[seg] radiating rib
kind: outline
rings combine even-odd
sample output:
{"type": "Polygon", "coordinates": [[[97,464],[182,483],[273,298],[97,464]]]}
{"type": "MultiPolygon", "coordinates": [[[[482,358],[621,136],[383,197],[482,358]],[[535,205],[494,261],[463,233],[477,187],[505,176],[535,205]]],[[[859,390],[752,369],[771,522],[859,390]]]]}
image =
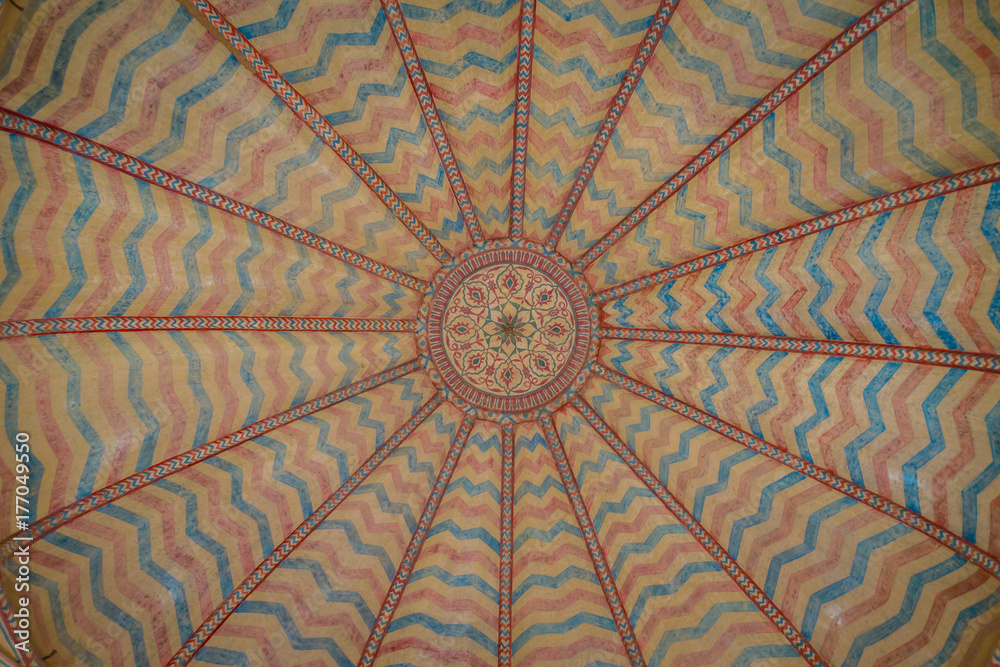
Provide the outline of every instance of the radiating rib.
{"type": "Polygon", "coordinates": [[[416,320],[385,318],[338,318],[227,316],[176,316],[154,317],[132,316],[104,316],[95,317],[51,318],[0,322],[0,340],[9,338],[56,334],[102,332],[167,331],[302,331],[336,332],[414,332],[416,325],[416,320]]]}
{"type": "Polygon", "coordinates": [[[895,14],[909,4],[913,0],[886,0],[851,25],[828,45],[811,58],[711,143],[607,233],[579,259],[578,264],[581,268],[588,266],[645,219],[657,208],[668,200],[694,177],[713,162],[744,135],[815,77],[895,14]]]}
{"type": "Polygon", "coordinates": [[[752,238],[674,265],[597,293],[595,298],[602,303],[629,295],[641,290],[672,281],[686,275],[837,226],[856,221],[863,218],[968,188],[1000,181],[1000,162],[998,162],[930,181],[891,193],[752,238]]]}
{"type": "Polygon", "coordinates": [[[502,436],[502,464],[500,506],[500,557],[498,635],[498,667],[510,667],[512,658],[512,622],[513,534],[514,476],[514,426],[508,423],[503,425],[502,436]]]}
{"type": "Polygon", "coordinates": [[[7,538],[0,546],[0,557],[8,557],[17,546],[32,543],[78,518],[137,490],[269,432],[418,370],[421,366],[420,359],[415,359],[327,394],[264,419],[216,440],[179,454],[88,495],[36,521],[23,530],[7,538]]]}
{"type": "Polygon", "coordinates": [[[600,331],[600,337],[609,339],[645,341],[751,349],[890,361],[1000,373],[1000,355],[930,348],[846,341],[720,333],[699,331],[667,330],[621,327],[617,328],[603,327],[600,331]]]}
{"type": "Polygon", "coordinates": [[[603,122],[568,194],[566,200],[545,241],[545,246],[550,249],[555,249],[577,206],[616,128],[622,114],[627,106],[658,43],[677,5],[680,0],[661,0],[643,39],[639,44],[636,56],[626,72],[603,122]]]}
{"type": "Polygon", "coordinates": [[[350,265],[419,292],[425,291],[429,286],[426,282],[375,260],[335,242],[284,221],[258,209],[147,163],[137,158],[58,127],[27,117],[0,106],[0,130],[42,141],[65,151],[111,167],[127,175],[171,191],[217,209],[237,216],[251,223],[321,252],[350,265]]]}
{"type": "Polygon", "coordinates": [[[824,661],[799,630],[722,546],[624,443],[584,399],[577,395],[573,400],[573,405],[596,432],[684,527],[689,533],[733,580],[762,613],[766,615],[810,665],[826,665],[824,661]]]}
{"type": "Polygon", "coordinates": [[[188,664],[221,626],[237,609],[291,553],[379,467],[417,427],[423,423],[444,401],[443,395],[438,391],[402,426],[376,450],[344,483],[291,533],[236,587],[202,623],[168,663],[168,667],[181,667],[188,664]]]}
{"type": "Polygon", "coordinates": [[[511,171],[510,238],[519,238],[523,236],[525,203],[527,146],[531,104],[530,99],[533,57],[535,15],[535,0],[521,0],[515,90],[515,116],[513,132],[512,165],[511,171]]]}
{"type": "Polygon", "coordinates": [[[441,120],[422,65],[411,38],[398,0],[380,0],[388,24],[393,34],[424,119],[459,207],[463,221],[474,243],[484,240],[483,233],[460,169],[451,147],[449,139],[441,120]]]}
{"type": "Polygon", "coordinates": [[[594,373],[623,389],[683,416],[737,443],[784,465],[879,511],[901,523],[921,532],[996,578],[1000,580],[1000,561],[978,547],[948,530],[930,521],[921,515],[859,485],[801,458],[689,404],[672,397],[644,383],[601,365],[595,365],[594,373]]]}
{"type": "Polygon", "coordinates": [[[646,664],[637,640],[630,620],[625,610],[610,568],[607,562],[596,531],[579,489],[575,476],[569,463],[560,439],[550,416],[541,419],[543,433],[553,457],[586,545],[623,645],[633,667],[645,667],[646,664]]]}
{"type": "Polygon", "coordinates": [[[327,120],[286,80],[239,30],[207,0],[193,0],[192,5],[216,32],[216,36],[232,45],[242,57],[243,62],[250,67],[259,79],[304,123],[351,169],[439,262],[445,263],[451,259],[450,255],[430,231],[413,213],[363,157],[355,151],[327,120]]]}
{"type": "Polygon", "coordinates": [[[395,611],[401,599],[421,549],[434,520],[435,515],[470,435],[476,418],[466,413],[454,438],[450,449],[438,475],[413,534],[371,630],[369,638],[358,664],[368,667],[373,665],[395,611]]]}

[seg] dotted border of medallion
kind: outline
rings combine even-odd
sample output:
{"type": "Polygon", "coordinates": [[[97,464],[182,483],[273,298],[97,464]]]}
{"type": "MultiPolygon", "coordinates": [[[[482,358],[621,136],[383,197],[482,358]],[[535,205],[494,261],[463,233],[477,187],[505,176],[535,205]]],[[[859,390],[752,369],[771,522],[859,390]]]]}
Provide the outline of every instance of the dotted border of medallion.
{"type": "Polygon", "coordinates": [[[521,239],[496,239],[471,246],[441,267],[432,279],[430,289],[424,294],[417,323],[416,338],[423,365],[435,386],[445,393],[448,400],[464,411],[482,419],[503,423],[530,421],[551,413],[569,401],[580,389],[591,373],[599,349],[599,310],[592,290],[580,272],[563,256],[539,244],[521,239]],[[491,265],[512,261],[538,269],[556,283],[567,295],[576,316],[576,341],[569,360],[555,378],[537,391],[525,395],[505,397],[486,394],[462,379],[448,358],[441,339],[440,319],[447,304],[454,292],[468,276],[491,265]],[[431,317],[433,311],[438,319],[431,317]]]}

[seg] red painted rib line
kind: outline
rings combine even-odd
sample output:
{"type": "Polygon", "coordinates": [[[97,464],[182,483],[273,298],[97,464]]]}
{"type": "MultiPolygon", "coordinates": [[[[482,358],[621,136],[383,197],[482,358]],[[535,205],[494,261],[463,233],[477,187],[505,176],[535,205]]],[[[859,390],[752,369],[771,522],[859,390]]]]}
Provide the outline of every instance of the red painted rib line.
{"type": "Polygon", "coordinates": [[[54,318],[0,322],[0,339],[55,334],[101,332],[178,331],[304,331],[337,332],[413,332],[417,323],[413,320],[382,318],[318,318],[234,316],[183,316],[151,317],[107,316],[103,317],[54,318]]]}
{"type": "Polygon", "coordinates": [[[475,422],[475,417],[469,414],[465,414],[426,503],[423,512],[401,561],[396,574],[387,592],[382,606],[373,626],[367,643],[358,664],[359,667],[371,667],[374,663],[391,621],[433,522],[436,514],[475,422]]]}
{"type": "Polygon", "coordinates": [[[416,96],[426,124],[429,129],[443,167],[459,206],[463,221],[474,243],[483,242],[484,236],[460,169],[451,147],[446,130],[441,120],[420,59],[410,36],[401,7],[398,0],[380,0],[381,4],[403,60],[412,87],[416,96]]]}
{"type": "Polygon", "coordinates": [[[913,0],[886,0],[855,22],[818,52],[742,117],[736,121],[684,167],[667,181],[585,253],[578,263],[583,267],[588,266],[632,229],[638,225],[700,172],[705,169],[744,135],[814,78],[913,0]]]}
{"type": "Polygon", "coordinates": [[[600,334],[601,338],[739,348],[879,360],[1000,373],[1000,354],[974,353],[942,349],[881,344],[784,337],[718,333],[696,331],[601,327],[600,334]]]}
{"type": "Polygon", "coordinates": [[[926,200],[966,189],[1000,181],[1000,162],[958,173],[885,195],[817,217],[807,221],[772,231],[704,255],[691,259],[602,291],[595,296],[602,303],[629,295],[642,290],[675,280],[685,275],[695,272],[835,227],[926,200]]]}
{"type": "Polygon", "coordinates": [[[343,262],[421,293],[430,287],[428,283],[345,247],[337,243],[279,219],[253,207],[154,166],[139,159],[55,126],[27,117],[0,106],[0,130],[38,140],[70,153],[105,165],[132,177],[171,191],[198,202],[239,217],[251,223],[326,254],[343,262]]]}
{"type": "Polygon", "coordinates": [[[645,661],[635,636],[631,622],[625,610],[599,538],[579,489],[575,475],[569,463],[560,438],[550,416],[546,416],[540,422],[547,445],[552,454],[590,555],[594,568],[603,590],[611,613],[625,650],[633,667],[645,667],[645,661]]]}
{"type": "Polygon", "coordinates": [[[502,468],[501,487],[499,602],[498,645],[498,667],[510,667],[512,658],[512,587],[513,541],[514,469],[514,428],[512,424],[505,423],[502,432],[502,468]]]}
{"type": "Polygon", "coordinates": [[[738,563],[648,468],[620,439],[587,402],[577,395],[572,402],[577,410],[620,458],[664,505],[692,536],[732,579],[755,605],[760,609],[810,665],[823,665],[827,664],[796,627],[738,563]]]}
{"type": "MultiPolygon", "coordinates": [[[[0,654],[0,658],[4,660],[3,664],[20,665],[24,667],[36,667],[44,664],[29,641],[27,652],[20,652],[15,645],[18,639],[14,636],[16,621],[13,615],[14,611],[2,590],[0,590],[0,621],[2,621],[2,629],[6,640],[10,641],[12,649],[15,655],[15,661],[10,663],[9,658],[0,654]]],[[[17,568],[18,562],[14,561],[13,567],[17,568]]],[[[29,618],[29,623],[33,622],[29,618]]],[[[28,629],[30,634],[30,626],[28,629]]]]}
{"type": "Polygon", "coordinates": [[[18,544],[30,544],[84,515],[159,480],[188,468],[236,446],[326,408],[342,402],[420,369],[422,365],[418,358],[405,364],[399,365],[273,416],[266,418],[219,439],[170,458],[88,495],[50,514],[4,540],[0,548],[0,558],[7,559],[18,544]],[[14,541],[20,537],[29,537],[28,541],[14,541]]]}
{"type": "Polygon", "coordinates": [[[520,23],[517,60],[515,96],[515,118],[513,132],[510,214],[510,237],[515,239],[523,237],[525,203],[527,143],[531,101],[531,88],[535,15],[535,0],[520,0],[520,23]]]}
{"type": "Polygon", "coordinates": [[[1000,667],[1000,642],[999,640],[987,664],[987,667],[1000,667]]]}
{"type": "Polygon", "coordinates": [[[287,81],[236,27],[207,0],[192,0],[193,5],[217,32],[217,36],[229,42],[241,55],[259,79],[304,123],[352,170],[439,262],[445,263],[452,258],[426,226],[422,223],[362,156],[356,152],[325,118],[287,81]]]}
{"type": "Polygon", "coordinates": [[[677,5],[679,0],[661,0],[643,39],[638,46],[637,53],[622,81],[603,122],[596,135],[592,146],[577,176],[558,217],[545,240],[544,246],[551,250],[555,249],[573,214],[616,128],[622,114],[627,106],[656,47],[677,5]]]}
{"type": "Polygon", "coordinates": [[[401,427],[387,440],[349,477],[347,481],[311,514],[270,553],[223,601],[203,622],[168,663],[168,667],[181,667],[188,664],[211,637],[237,609],[291,553],[379,467],[415,429],[429,417],[444,401],[443,395],[438,391],[401,427]]]}
{"type": "Polygon", "coordinates": [[[948,530],[927,519],[923,516],[861,486],[769,443],[700,409],[672,397],[639,381],[598,364],[594,369],[595,374],[638,396],[679,414],[737,443],[784,465],[877,510],[933,539],[1000,580],[1000,561],[976,546],[948,530]]]}

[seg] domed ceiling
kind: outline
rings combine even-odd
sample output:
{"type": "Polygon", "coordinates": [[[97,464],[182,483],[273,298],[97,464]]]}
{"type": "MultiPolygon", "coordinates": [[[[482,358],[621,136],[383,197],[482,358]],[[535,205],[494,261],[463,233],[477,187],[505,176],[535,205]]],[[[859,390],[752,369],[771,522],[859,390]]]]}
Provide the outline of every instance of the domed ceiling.
{"type": "Polygon", "coordinates": [[[1,665],[964,665],[1000,663],[1000,6],[990,0],[580,0],[222,0],[5,0],[0,11],[0,338],[4,425],[0,504],[4,525],[1,665]]]}

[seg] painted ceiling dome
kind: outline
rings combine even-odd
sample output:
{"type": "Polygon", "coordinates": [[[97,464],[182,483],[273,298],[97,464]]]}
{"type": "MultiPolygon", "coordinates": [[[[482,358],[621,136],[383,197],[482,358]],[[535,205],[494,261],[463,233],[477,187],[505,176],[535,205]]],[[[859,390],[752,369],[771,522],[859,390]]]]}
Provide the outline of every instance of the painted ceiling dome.
{"type": "Polygon", "coordinates": [[[990,0],[492,0],[4,0],[0,8],[0,378],[3,395],[0,665],[879,665],[1000,665],[1000,4],[990,0]]]}

